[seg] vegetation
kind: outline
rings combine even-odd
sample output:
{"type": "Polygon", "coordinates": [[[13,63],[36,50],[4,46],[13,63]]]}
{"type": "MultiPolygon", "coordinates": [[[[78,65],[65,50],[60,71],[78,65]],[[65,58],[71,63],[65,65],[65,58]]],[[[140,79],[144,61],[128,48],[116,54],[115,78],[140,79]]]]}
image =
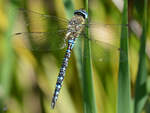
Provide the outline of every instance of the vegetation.
{"type": "Polygon", "coordinates": [[[85,0],[36,0],[16,0],[4,1],[0,1],[0,82],[0,113],[71,113],[150,113],[150,42],[150,32],[148,18],[150,12],[148,0],[138,1],[126,0],[118,2],[117,0],[95,0],[91,1],[85,0]],[[56,81],[66,48],[62,48],[63,37],[64,37],[68,21],[73,15],[74,10],[84,8],[88,13],[89,18],[86,21],[87,24],[84,31],[76,42],[66,73],[62,89],[54,109],[49,108],[55,86],[56,81]],[[37,33],[33,33],[29,34],[29,32],[39,32],[37,33]]]}

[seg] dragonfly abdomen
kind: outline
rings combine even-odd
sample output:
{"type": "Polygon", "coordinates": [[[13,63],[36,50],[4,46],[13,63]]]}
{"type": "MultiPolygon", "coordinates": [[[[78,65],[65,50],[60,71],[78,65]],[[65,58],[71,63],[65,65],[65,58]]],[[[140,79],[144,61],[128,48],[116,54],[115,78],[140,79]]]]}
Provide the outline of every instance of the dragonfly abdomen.
{"type": "Polygon", "coordinates": [[[66,69],[68,66],[68,62],[71,55],[71,52],[74,46],[75,40],[78,38],[82,31],[84,27],[85,19],[86,17],[87,19],[87,13],[83,10],[79,10],[74,13],[74,17],[69,21],[67,34],[66,35],[65,40],[68,40],[68,47],[66,51],[65,55],[60,71],[57,79],[56,86],[52,100],[51,107],[54,108],[55,106],[56,101],[57,101],[60,90],[61,89],[65,74],[66,70],[66,69]]]}
{"type": "Polygon", "coordinates": [[[57,100],[60,90],[61,89],[65,74],[66,70],[66,69],[68,66],[68,62],[71,55],[71,52],[74,46],[74,45],[76,38],[71,38],[73,39],[69,39],[68,42],[68,48],[67,48],[63,62],[58,76],[55,89],[51,104],[51,107],[54,108],[55,106],[55,104],[57,100]]]}

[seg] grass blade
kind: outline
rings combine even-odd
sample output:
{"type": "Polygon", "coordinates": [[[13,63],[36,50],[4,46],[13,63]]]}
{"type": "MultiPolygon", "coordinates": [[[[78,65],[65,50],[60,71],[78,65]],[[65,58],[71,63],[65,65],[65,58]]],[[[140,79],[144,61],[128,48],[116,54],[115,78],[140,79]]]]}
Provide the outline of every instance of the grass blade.
{"type": "MultiPolygon", "coordinates": [[[[93,86],[92,70],[91,67],[91,49],[89,40],[84,40],[84,52],[83,57],[84,57],[83,62],[83,88],[84,104],[84,113],[97,113],[96,107],[95,96],[93,86]],[[87,56],[86,59],[84,56],[87,56]]],[[[86,0],[86,10],[88,13],[88,0],[86,0]]],[[[86,28],[86,36],[89,36],[88,32],[88,28],[86,28]]]]}
{"type": "Polygon", "coordinates": [[[139,55],[140,59],[138,68],[138,72],[137,77],[135,91],[135,100],[134,113],[141,113],[142,110],[145,104],[148,97],[148,95],[146,89],[147,74],[146,65],[146,54],[145,52],[146,48],[146,44],[147,28],[148,23],[147,20],[147,9],[148,11],[147,4],[147,0],[144,0],[144,10],[143,10],[144,12],[142,18],[143,16],[143,32],[141,37],[141,41],[140,41],[141,43],[139,55]]]}
{"type": "Polygon", "coordinates": [[[72,0],[63,0],[64,5],[68,18],[72,17],[73,16],[74,6],[72,2],[72,0]]]}
{"type": "MultiPolygon", "coordinates": [[[[129,72],[128,55],[128,28],[123,28],[122,26],[121,37],[120,48],[125,52],[126,56],[122,55],[121,53],[120,55],[120,59],[123,59],[125,58],[123,57],[127,57],[126,59],[128,59],[124,62],[120,62],[119,67],[118,88],[118,94],[117,109],[117,113],[129,113],[131,112],[131,108],[129,107],[131,107],[130,102],[131,102],[130,91],[130,77],[129,72]]],[[[123,25],[128,24],[128,1],[126,0],[124,0],[124,6],[122,18],[122,23],[123,25]]]]}
{"type": "Polygon", "coordinates": [[[83,88],[84,104],[84,113],[96,113],[96,106],[94,93],[93,84],[92,74],[91,65],[91,59],[90,52],[91,54],[90,49],[90,44],[88,40],[85,40],[84,43],[84,55],[89,57],[84,58],[83,63],[84,67],[83,65],[83,88]]]}
{"type": "Polygon", "coordinates": [[[3,111],[3,105],[4,103],[3,102],[7,100],[10,95],[11,86],[12,84],[11,85],[12,75],[12,70],[14,63],[14,53],[12,47],[11,39],[12,31],[14,26],[15,18],[17,13],[15,12],[17,12],[16,8],[13,3],[12,5],[11,3],[10,3],[8,11],[8,28],[6,34],[5,32],[4,45],[4,58],[2,63],[0,75],[0,82],[1,90],[3,95],[0,95],[0,112],[2,113],[3,111]]]}

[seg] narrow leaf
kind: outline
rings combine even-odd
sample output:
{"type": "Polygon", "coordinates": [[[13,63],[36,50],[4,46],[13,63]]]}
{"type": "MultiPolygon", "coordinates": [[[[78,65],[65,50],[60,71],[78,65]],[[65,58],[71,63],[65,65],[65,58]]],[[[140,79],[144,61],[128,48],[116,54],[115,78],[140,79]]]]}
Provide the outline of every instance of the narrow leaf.
{"type": "Polygon", "coordinates": [[[145,51],[146,49],[146,45],[147,29],[147,9],[148,11],[147,4],[147,0],[144,0],[144,8],[143,12],[144,10],[143,17],[143,32],[141,37],[141,41],[140,41],[141,43],[139,55],[140,59],[138,68],[138,72],[137,77],[135,91],[135,100],[134,113],[141,113],[143,108],[144,108],[144,106],[148,97],[148,95],[146,89],[147,74],[146,65],[146,55],[145,51]]]}
{"type": "Polygon", "coordinates": [[[0,93],[4,95],[0,95],[0,113],[3,113],[4,108],[4,104],[6,100],[7,99],[8,99],[10,95],[11,85],[12,75],[12,71],[14,63],[14,53],[12,48],[11,37],[14,25],[15,19],[17,12],[16,6],[10,3],[8,10],[8,28],[5,34],[3,35],[5,35],[4,42],[4,46],[3,48],[4,54],[3,54],[4,56],[1,68],[0,75],[0,83],[1,91],[4,91],[0,93]]]}
{"type": "MultiPolygon", "coordinates": [[[[95,96],[93,86],[92,70],[91,67],[91,49],[89,40],[84,40],[84,53],[83,55],[84,59],[83,60],[83,88],[84,104],[84,113],[97,113],[95,98],[95,96]],[[84,56],[88,56],[86,57],[84,57],[84,56]]],[[[88,0],[86,0],[86,10],[88,13],[88,0]]],[[[89,36],[88,28],[86,28],[86,36],[89,36]]]]}
{"type": "MultiPolygon", "coordinates": [[[[117,109],[117,113],[130,113],[131,111],[130,104],[131,100],[130,93],[130,76],[129,72],[128,55],[128,28],[124,28],[122,27],[121,35],[121,39],[120,46],[121,50],[123,50],[126,55],[120,54],[120,59],[125,59],[123,58],[126,57],[128,58],[125,58],[127,60],[123,62],[120,61],[119,68],[118,87],[118,94],[117,109]]],[[[122,15],[122,24],[128,24],[128,1],[126,0],[124,0],[124,7],[122,15]]]]}

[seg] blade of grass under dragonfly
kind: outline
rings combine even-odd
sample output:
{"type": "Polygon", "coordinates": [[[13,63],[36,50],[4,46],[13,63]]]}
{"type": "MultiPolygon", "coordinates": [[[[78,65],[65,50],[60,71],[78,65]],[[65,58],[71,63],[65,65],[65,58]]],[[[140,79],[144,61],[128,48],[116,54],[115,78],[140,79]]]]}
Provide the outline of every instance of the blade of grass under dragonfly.
{"type": "MultiPolygon", "coordinates": [[[[93,85],[92,71],[91,64],[91,52],[90,41],[88,40],[84,40],[84,49],[83,56],[84,58],[83,59],[83,95],[84,101],[83,99],[84,109],[84,113],[97,113],[96,103],[95,101],[95,97],[93,85]],[[89,57],[84,57],[84,56],[87,56],[89,57]]],[[[88,13],[88,0],[84,1],[86,2],[85,5],[87,13],[88,13]]],[[[89,36],[88,27],[85,28],[86,36],[89,36]]]]}
{"type": "MultiPolygon", "coordinates": [[[[117,113],[131,113],[131,107],[130,103],[131,105],[130,89],[130,76],[129,72],[128,55],[128,28],[124,28],[123,26],[121,33],[120,48],[125,52],[126,56],[125,56],[121,54],[120,55],[120,59],[124,59],[122,58],[127,57],[125,62],[120,62],[119,65],[118,86],[118,95],[117,99],[118,97],[117,104],[117,113]]],[[[128,24],[128,1],[126,0],[124,0],[124,7],[122,15],[122,24],[128,24]]]]}
{"type": "Polygon", "coordinates": [[[143,9],[144,13],[142,12],[138,15],[142,15],[143,14],[142,18],[143,20],[142,19],[143,23],[143,32],[141,37],[141,41],[140,41],[141,43],[139,55],[140,60],[139,63],[138,71],[137,76],[135,90],[135,98],[134,113],[141,113],[143,108],[144,108],[145,105],[148,98],[147,90],[146,87],[147,77],[146,62],[146,45],[147,29],[147,24],[148,26],[147,13],[148,15],[147,10],[148,10],[147,3],[149,1],[145,0],[144,1],[144,7],[143,9]]]}

